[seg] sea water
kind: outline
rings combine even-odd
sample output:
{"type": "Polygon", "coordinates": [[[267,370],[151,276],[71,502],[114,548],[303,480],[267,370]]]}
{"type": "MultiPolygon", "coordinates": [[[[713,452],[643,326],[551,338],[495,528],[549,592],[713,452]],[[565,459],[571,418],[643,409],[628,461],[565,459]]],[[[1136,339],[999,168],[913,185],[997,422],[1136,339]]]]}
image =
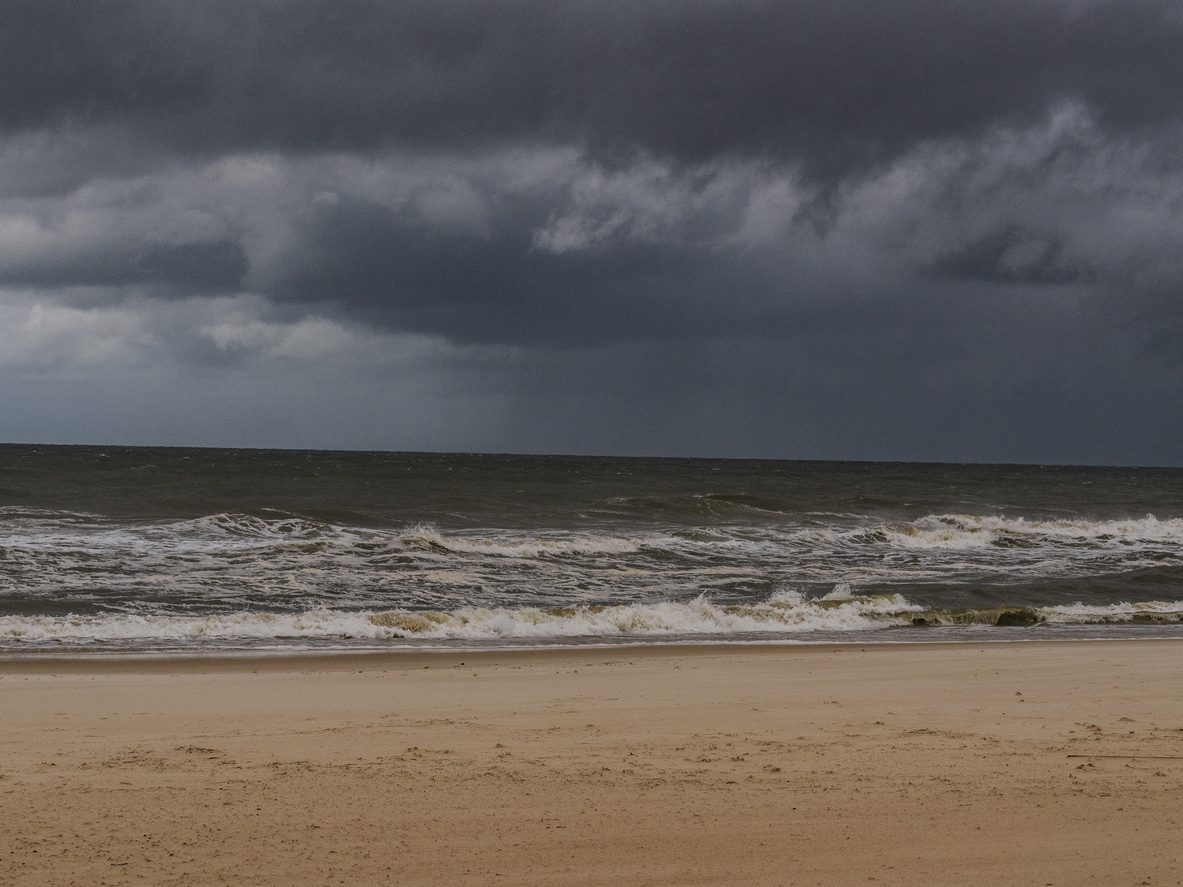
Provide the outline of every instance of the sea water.
{"type": "Polygon", "coordinates": [[[592,643],[984,641],[1047,638],[1183,637],[1183,469],[961,465],[0,445],[0,651],[128,652],[475,647],[592,643]]]}

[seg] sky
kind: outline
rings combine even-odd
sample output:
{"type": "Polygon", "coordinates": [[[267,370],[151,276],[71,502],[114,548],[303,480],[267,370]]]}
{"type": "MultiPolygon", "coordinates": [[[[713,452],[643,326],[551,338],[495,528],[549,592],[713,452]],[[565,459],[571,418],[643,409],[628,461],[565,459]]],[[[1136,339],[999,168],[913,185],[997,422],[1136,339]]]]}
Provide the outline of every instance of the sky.
{"type": "Polygon", "coordinates": [[[0,441],[31,442],[896,460],[1183,465],[1183,5],[1177,0],[775,0],[505,0],[495,3],[442,0],[7,0],[0,20],[0,441]]]}

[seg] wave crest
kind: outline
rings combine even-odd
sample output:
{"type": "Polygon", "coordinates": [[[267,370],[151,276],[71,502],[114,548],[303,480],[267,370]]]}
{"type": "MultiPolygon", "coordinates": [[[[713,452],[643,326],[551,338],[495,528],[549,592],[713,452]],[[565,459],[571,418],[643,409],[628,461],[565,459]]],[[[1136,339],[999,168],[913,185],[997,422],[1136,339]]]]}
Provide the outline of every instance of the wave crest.
{"type": "Polygon", "coordinates": [[[893,547],[908,549],[1038,548],[1047,545],[1083,547],[1148,544],[1183,544],[1183,519],[1175,518],[1160,520],[1151,514],[1139,519],[1110,520],[1060,519],[1040,520],[1015,517],[956,514],[933,514],[902,524],[887,524],[850,532],[847,536],[848,541],[861,544],[887,544],[893,547]]]}
{"type": "Polygon", "coordinates": [[[516,540],[505,538],[483,538],[452,533],[446,534],[429,525],[417,525],[401,535],[402,543],[412,548],[481,556],[512,558],[540,558],[568,556],[619,555],[637,553],[645,547],[646,540],[587,534],[559,533],[548,534],[542,533],[516,540]]]}
{"type": "Polygon", "coordinates": [[[332,640],[337,639],[387,641],[414,639],[445,641],[563,641],[575,639],[677,638],[779,636],[856,632],[896,627],[981,625],[988,626],[1156,624],[1183,624],[1183,606],[1179,602],[1155,601],[1094,606],[1080,603],[1060,606],[938,610],[926,609],[897,594],[859,596],[840,586],[828,595],[814,599],[792,590],[780,591],[759,602],[725,605],[700,597],[689,601],[559,607],[463,607],[452,610],[338,610],[325,608],[291,613],[244,611],[204,616],[117,614],[78,616],[0,616],[0,644],[136,641],[332,640]]]}
{"type": "Polygon", "coordinates": [[[300,540],[315,539],[335,534],[336,529],[324,523],[294,515],[283,514],[276,517],[265,517],[243,513],[219,513],[172,524],[167,528],[179,535],[193,534],[205,536],[218,536],[245,539],[273,540],[296,539],[300,540]]]}

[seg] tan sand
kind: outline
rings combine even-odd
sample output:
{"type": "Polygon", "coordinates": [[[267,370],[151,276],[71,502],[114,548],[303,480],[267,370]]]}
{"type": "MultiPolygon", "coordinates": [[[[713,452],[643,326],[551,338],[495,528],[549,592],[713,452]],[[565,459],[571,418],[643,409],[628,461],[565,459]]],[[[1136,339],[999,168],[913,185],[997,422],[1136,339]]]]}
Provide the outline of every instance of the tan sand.
{"type": "Polygon", "coordinates": [[[0,883],[7,885],[190,884],[866,885],[1158,885],[1183,884],[1183,645],[1174,641],[843,648],[592,650],[546,653],[101,664],[56,661],[0,663],[0,883]]]}

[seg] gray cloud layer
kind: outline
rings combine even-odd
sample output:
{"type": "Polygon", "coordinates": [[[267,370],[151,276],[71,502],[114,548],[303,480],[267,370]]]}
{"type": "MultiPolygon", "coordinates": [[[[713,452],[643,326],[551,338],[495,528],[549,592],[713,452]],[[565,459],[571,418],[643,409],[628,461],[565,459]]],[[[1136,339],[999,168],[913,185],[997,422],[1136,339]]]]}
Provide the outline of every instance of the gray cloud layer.
{"type": "MultiPolygon", "coordinates": [[[[150,360],[235,371],[238,391],[262,390],[266,371],[303,379],[291,363],[383,377],[383,350],[431,340],[408,351],[432,372],[431,397],[482,389],[484,436],[461,416],[433,421],[431,438],[400,437],[392,418],[387,444],[530,449],[651,450],[781,455],[1180,461],[1169,442],[1180,429],[1161,409],[1180,392],[1183,265],[1183,15],[1177,2],[1077,0],[979,3],[721,0],[677,3],[129,2],[29,2],[6,4],[0,28],[0,285],[23,336],[90,337],[150,360]],[[1099,416],[1117,409],[1136,439],[1117,440],[1099,416]],[[879,432],[858,437],[865,418],[875,416],[879,432]],[[1096,445],[1067,441],[1087,428],[1096,445]]],[[[12,334],[8,365],[47,371],[12,334]]],[[[408,390],[399,409],[422,409],[408,390]]]]}
{"type": "Polygon", "coordinates": [[[0,50],[0,120],[7,129],[49,126],[68,120],[126,126],[173,149],[209,153],[269,150],[362,151],[388,147],[470,150],[479,145],[543,142],[646,151],[693,162],[740,151],[804,161],[810,169],[838,173],[864,163],[883,162],[926,139],[974,136],[989,125],[1030,125],[1060,101],[1084,103],[1109,128],[1130,130],[1175,118],[1183,95],[1183,14],[1171,0],[945,3],[917,0],[872,5],[854,0],[631,2],[410,3],[385,0],[321,0],[317,2],[76,2],[40,0],[8,5],[0,50]]]}

